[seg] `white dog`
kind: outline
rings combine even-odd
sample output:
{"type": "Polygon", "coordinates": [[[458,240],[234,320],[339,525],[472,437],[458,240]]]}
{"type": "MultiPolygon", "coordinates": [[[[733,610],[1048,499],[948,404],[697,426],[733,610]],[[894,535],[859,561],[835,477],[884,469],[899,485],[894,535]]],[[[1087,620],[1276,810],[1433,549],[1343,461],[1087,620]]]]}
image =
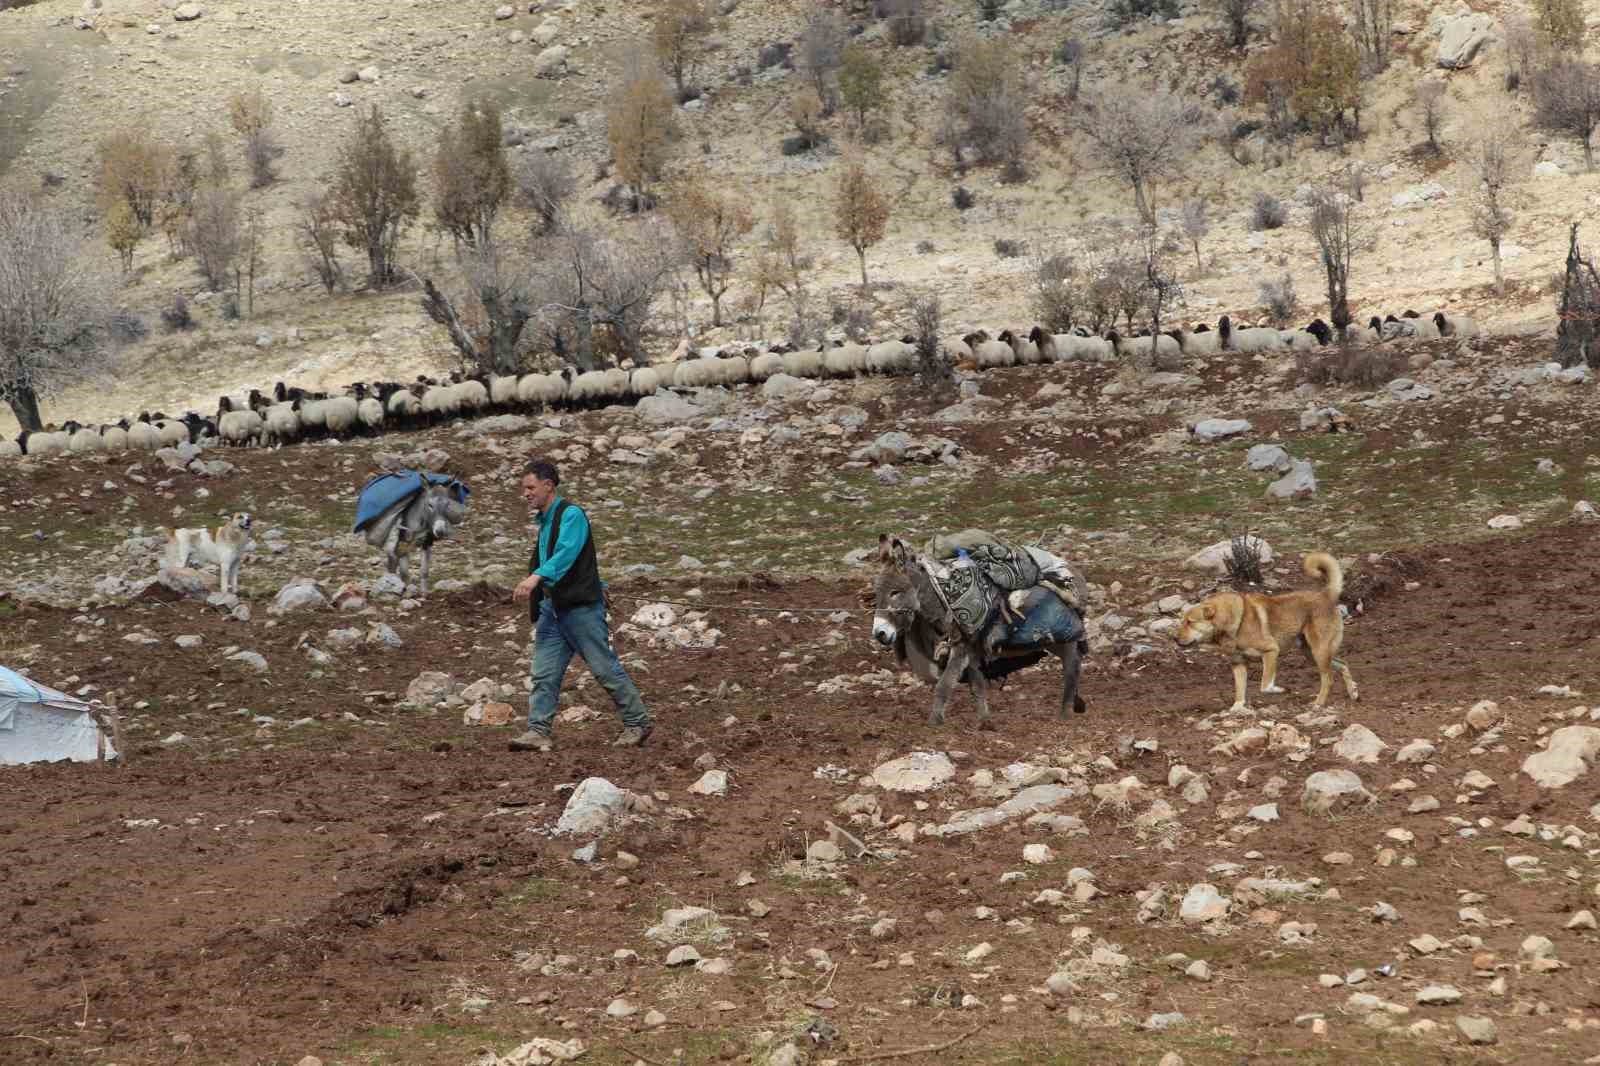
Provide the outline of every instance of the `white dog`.
{"type": "Polygon", "coordinates": [[[252,521],[249,513],[241,512],[233,515],[229,522],[217,528],[177,529],[160,528],[167,541],[162,564],[169,569],[188,566],[192,556],[202,563],[216,563],[220,570],[221,592],[237,594],[240,568],[252,521]]]}

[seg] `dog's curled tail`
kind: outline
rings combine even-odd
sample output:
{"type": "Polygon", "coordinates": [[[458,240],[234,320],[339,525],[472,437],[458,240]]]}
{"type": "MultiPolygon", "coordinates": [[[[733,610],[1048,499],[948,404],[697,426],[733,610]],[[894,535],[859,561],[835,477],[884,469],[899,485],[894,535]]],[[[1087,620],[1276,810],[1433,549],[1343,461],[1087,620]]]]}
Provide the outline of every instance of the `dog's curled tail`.
{"type": "Polygon", "coordinates": [[[1343,576],[1342,569],[1336,559],[1327,553],[1313,552],[1306,555],[1304,561],[1304,570],[1308,576],[1319,577],[1324,581],[1324,594],[1330,603],[1337,603],[1342,595],[1343,587],[1343,576]]]}

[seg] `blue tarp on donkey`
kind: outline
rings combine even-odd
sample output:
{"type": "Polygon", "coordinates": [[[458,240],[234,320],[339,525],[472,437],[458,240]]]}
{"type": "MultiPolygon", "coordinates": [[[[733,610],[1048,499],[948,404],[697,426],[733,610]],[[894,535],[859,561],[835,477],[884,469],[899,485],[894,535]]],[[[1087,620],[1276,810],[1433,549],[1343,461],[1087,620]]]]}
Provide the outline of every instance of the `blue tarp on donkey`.
{"type": "Polygon", "coordinates": [[[376,476],[368,481],[358,495],[354,532],[364,533],[368,543],[385,549],[386,570],[406,582],[408,556],[414,549],[421,554],[420,593],[427,594],[432,548],[435,542],[448,536],[464,518],[469,491],[465,483],[447,475],[402,470],[376,476]]]}

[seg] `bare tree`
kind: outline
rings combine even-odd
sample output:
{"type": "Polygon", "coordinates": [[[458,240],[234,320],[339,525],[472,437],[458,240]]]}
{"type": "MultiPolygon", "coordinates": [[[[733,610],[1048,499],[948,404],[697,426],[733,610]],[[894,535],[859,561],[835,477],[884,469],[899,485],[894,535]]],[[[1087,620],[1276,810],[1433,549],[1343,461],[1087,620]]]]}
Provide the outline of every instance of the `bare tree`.
{"type": "Polygon", "coordinates": [[[293,226],[296,241],[305,259],[330,296],[342,282],[343,272],[337,253],[339,238],[339,224],[331,198],[326,192],[319,192],[296,204],[296,213],[293,226]]]}
{"type": "Polygon", "coordinates": [[[1195,141],[1200,122],[1198,107],[1163,88],[1149,93],[1112,92],[1099,94],[1078,120],[1078,125],[1103,163],[1131,187],[1139,216],[1147,225],[1155,219],[1155,188],[1160,182],[1183,166],[1195,141]]]}
{"type": "Polygon", "coordinates": [[[340,147],[332,191],[332,208],[345,244],[366,254],[369,268],[369,284],[378,289],[389,284],[397,275],[396,258],[401,237],[418,216],[420,204],[416,180],[416,167],[410,150],[394,144],[380,110],[375,106],[357,118],[356,127],[340,147]]]}
{"type": "Polygon", "coordinates": [[[800,240],[800,228],[789,200],[779,198],[774,203],[764,245],[757,258],[754,280],[758,291],[757,314],[764,307],[768,292],[780,292],[788,302],[791,315],[790,340],[797,345],[803,345],[810,339],[815,325],[809,276],[813,265],[800,240]]]}
{"type": "Polygon", "coordinates": [[[210,290],[221,291],[234,279],[234,268],[241,251],[242,233],[241,199],[238,190],[226,181],[208,180],[195,194],[190,210],[188,225],[188,242],[193,251],[201,274],[210,290]]]}
{"type": "Polygon", "coordinates": [[[721,327],[721,301],[730,286],[734,270],[733,248],[737,240],[753,228],[754,220],[748,206],[736,196],[717,194],[702,184],[680,187],[667,202],[667,212],[687,246],[690,264],[701,286],[713,302],[713,326],[721,327]]]}
{"type": "Polygon", "coordinates": [[[1081,88],[1082,73],[1087,51],[1081,39],[1074,37],[1064,40],[1057,50],[1056,58],[1072,72],[1072,79],[1068,91],[1069,100],[1077,101],[1081,88]]]}
{"type": "Polygon", "coordinates": [[[240,250],[235,269],[235,286],[236,300],[242,297],[244,317],[253,317],[255,284],[264,263],[263,215],[259,206],[252,206],[244,211],[244,223],[241,231],[240,250]]]}
{"type": "Polygon", "coordinates": [[[1349,278],[1354,258],[1371,249],[1375,235],[1369,223],[1360,217],[1354,203],[1343,193],[1331,188],[1320,188],[1313,193],[1309,223],[1310,232],[1317,245],[1326,280],[1326,292],[1333,327],[1343,340],[1347,337],[1346,330],[1351,321],[1348,296],[1349,278]]]}
{"type": "Polygon", "coordinates": [[[641,366],[648,361],[643,342],[656,302],[684,261],[683,245],[666,220],[649,219],[625,230],[570,218],[562,224],[552,265],[570,275],[575,299],[567,308],[579,338],[573,361],[586,370],[595,364],[592,327],[606,326],[617,339],[623,352],[641,366]]]}
{"type": "Polygon", "coordinates": [[[820,130],[824,109],[823,102],[810,87],[800,90],[789,102],[789,117],[797,130],[804,149],[809,151],[824,140],[820,130]]]}
{"type": "Polygon", "coordinates": [[[841,65],[848,38],[842,18],[834,11],[824,9],[814,13],[808,20],[799,38],[796,53],[796,66],[809,80],[826,113],[831,113],[837,105],[838,91],[833,79],[841,65]]]}
{"type": "Polygon", "coordinates": [[[462,289],[454,302],[428,278],[423,280],[422,308],[431,320],[443,326],[469,372],[504,375],[515,374],[521,367],[517,348],[526,326],[537,311],[535,286],[531,265],[527,257],[490,243],[461,247],[458,258],[462,274],[462,289]]]}
{"type": "Polygon", "coordinates": [[[860,263],[863,289],[869,284],[864,257],[866,249],[882,240],[890,213],[889,202],[859,160],[850,160],[842,169],[836,186],[834,210],[836,236],[856,250],[860,263]]]}
{"type": "Polygon", "coordinates": [[[1168,250],[1179,246],[1170,243],[1154,223],[1150,221],[1141,228],[1141,265],[1143,269],[1141,292],[1144,310],[1148,314],[1150,326],[1150,358],[1153,366],[1157,362],[1164,313],[1182,298],[1184,288],[1170,262],[1168,250]]]}
{"type": "Polygon", "coordinates": [[[1566,260],[1564,283],[1558,305],[1557,356],[1563,366],[1585,365],[1593,369],[1600,369],[1600,280],[1591,260],[1582,255],[1578,243],[1578,223],[1571,223],[1569,231],[1569,249],[1566,260]]]}
{"type": "Polygon", "coordinates": [[[272,165],[280,150],[271,128],[274,112],[270,99],[258,88],[251,94],[236,93],[229,100],[229,114],[231,125],[243,140],[244,153],[251,172],[251,188],[260,188],[271,184],[276,178],[272,165]]]}
{"type": "Polygon", "coordinates": [[[1385,70],[1390,60],[1393,29],[1393,16],[1394,0],[1346,0],[1352,24],[1352,29],[1361,52],[1367,61],[1368,69],[1374,72],[1385,70]]]}
{"type": "Polygon", "coordinates": [[[132,268],[134,252],[144,236],[144,232],[126,201],[118,199],[107,207],[102,221],[108,246],[117,252],[123,273],[127,274],[132,268]]]}
{"type": "Polygon", "coordinates": [[[915,293],[909,308],[917,352],[916,381],[921,391],[921,397],[929,410],[939,410],[956,400],[957,386],[952,365],[942,350],[940,339],[942,312],[940,297],[934,291],[915,293]]]}
{"type": "Polygon", "coordinates": [[[562,208],[577,189],[577,180],[572,168],[564,157],[552,153],[536,152],[522,159],[517,172],[516,179],[523,201],[539,216],[541,232],[550,233],[559,219],[562,208]]]}
{"type": "Polygon", "coordinates": [[[654,47],[661,64],[673,77],[679,101],[690,99],[690,81],[705,51],[705,39],[712,25],[706,0],[669,0],[656,15],[653,36],[654,47]]]}
{"type": "Polygon", "coordinates": [[[1530,80],[1541,46],[1538,33],[1526,16],[1519,14],[1511,14],[1506,17],[1503,28],[1507,65],[1505,83],[1508,90],[1514,90],[1530,80]]]}
{"type": "Polygon", "coordinates": [[[669,87],[661,73],[643,53],[635,51],[626,56],[621,77],[614,83],[607,109],[607,132],[618,174],[632,189],[634,211],[642,210],[648,199],[648,185],[660,172],[666,160],[674,131],[673,108],[669,87]]]}
{"type": "Polygon", "coordinates": [[[493,223],[513,187],[503,142],[504,135],[500,109],[490,101],[465,104],[456,124],[442,129],[433,163],[434,187],[434,215],[441,229],[459,243],[475,248],[492,242],[493,223]]]}
{"type": "Polygon", "coordinates": [[[1261,7],[1261,0],[1214,0],[1215,7],[1228,25],[1231,47],[1242,49],[1247,42],[1250,28],[1248,18],[1261,7]]]}
{"type": "Polygon", "coordinates": [[[1203,270],[1200,245],[1202,240],[1209,232],[1210,222],[1207,216],[1205,199],[1196,197],[1189,200],[1184,204],[1181,223],[1184,234],[1192,246],[1196,259],[1197,273],[1203,270]]]}
{"type": "Polygon", "coordinates": [[[1496,291],[1503,294],[1504,284],[1501,243],[1514,221],[1509,189],[1521,172],[1520,155],[1521,143],[1516,134],[1499,121],[1484,121],[1474,145],[1470,161],[1478,184],[1471,198],[1471,222],[1474,234],[1490,243],[1496,291]]]}
{"type": "Polygon", "coordinates": [[[1426,135],[1429,150],[1437,155],[1441,150],[1438,137],[1445,120],[1446,108],[1446,86],[1444,82],[1430,78],[1423,78],[1413,88],[1413,102],[1426,135]]]}
{"type": "Polygon", "coordinates": [[[1054,235],[1046,235],[1029,242],[1028,298],[1030,310],[1043,329],[1052,333],[1065,333],[1078,324],[1084,301],[1081,273],[1077,259],[1068,251],[1064,241],[1054,235]]]}
{"type": "Polygon", "coordinates": [[[38,401],[67,385],[110,367],[109,310],[103,300],[113,284],[90,266],[81,234],[62,211],[18,193],[0,193],[0,394],[24,430],[42,429],[38,401]]]}
{"type": "Polygon", "coordinates": [[[1534,119],[1538,125],[1577,137],[1582,144],[1587,168],[1594,169],[1593,136],[1596,125],[1600,123],[1600,67],[1577,59],[1559,58],[1534,73],[1533,79],[1534,119]]]}
{"type": "Polygon", "coordinates": [[[1026,117],[1027,98],[1021,80],[1019,64],[1007,41],[998,38],[990,40],[970,40],[962,47],[950,81],[945,103],[947,137],[957,142],[951,146],[972,145],[982,162],[1004,164],[1015,173],[1021,170],[1031,134],[1026,117]]]}

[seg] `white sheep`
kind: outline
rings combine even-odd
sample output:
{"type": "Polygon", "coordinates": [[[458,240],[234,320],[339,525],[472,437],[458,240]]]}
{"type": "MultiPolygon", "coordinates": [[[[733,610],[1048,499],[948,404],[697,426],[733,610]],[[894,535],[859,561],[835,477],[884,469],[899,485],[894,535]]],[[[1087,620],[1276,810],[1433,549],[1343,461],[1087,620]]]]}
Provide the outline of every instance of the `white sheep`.
{"type": "Polygon", "coordinates": [[[785,356],[779,353],[764,353],[756,356],[750,360],[750,378],[752,382],[761,383],[783,372],[785,356]]]}
{"type": "Polygon", "coordinates": [[[77,428],[69,435],[68,450],[73,454],[83,454],[102,450],[101,436],[97,428],[77,428]]]}
{"type": "Polygon", "coordinates": [[[863,346],[852,342],[839,345],[828,350],[825,354],[825,363],[828,376],[838,378],[854,377],[867,371],[867,349],[863,346]]]}
{"type": "Polygon", "coordinates": [[[1302,329],[1284,329],[1278,331],[1280,340],[1283,346],[1293,351],[1300,352],[1309,351],[1321,345],[1315,335],[1302,329]]]}
{"type": "Polygon", "coordinates": [[[568,378],[560,373],[531,373],[520,378],[518,384],[518,398],[522,403],[530,405],[540,405],[548,408],[564,401],[568,391],[568,378]]]}
{"type": "Polygon", "coordinates": [[[269,445],[280,445],[293,442],[300,437],[302,428],[298,400],[287,403],[276,403],[269,407],[263,420],[263,443],[269,445]]]}
{"type": "Polygon", "coordinates": [[[175,447],[190,440],[188,426],[179,420],[165,419],[156,423],[156,428],[163,445],[169,447],[175,447]]]}
{"type": "Polygon", "coordinates": [[[31,433],[26,440],[26,453],[31,456],[43,456],[57,454],[66,454],[69,450],[70,435],[62,430],[31,433]]]}
{"type": "Polygon", "coordinates": [[[656,394],[660,387],[660,376],[655,368],[646,366],[633,369],[629,375],[628,382],[628,394],[636,399],[656,394]]]}
{"type": "Polygon", "coordinates": [[[123,426],[114,424],[101,427],[101,450],[108,452],[121,452],[128,449],[128,432],[123,426]]]}
{"type": "Polygon", "coordinates": [[[328,433],[335,436],[350,432],[356,425],[359,419],[359,408],[354,398],[346,396],[330,397],[321,403],[324,420],[328,433]]]}
{"type": "MultiPolygon", "coordinates": [[[[390,395],[387,404],[387,417],[398,422],[405,422],[416,418],[422,413],[421,398],[414,392],[409,389],[400,389],[390,395]]],[[[299,412],[297,411],[296,429],[299,424],[299,412]]]]}
{"type": "Polygon", "coordinates": [[[825,371],[825,354],[820,351],[798,351],[783,354],[783,373],[791,377],[813,379],[823,378],[825,371]]]}
{"type": "Polygon", "coordinates": [[[1039,347],[1035,342],[1030,339],[1021,338],[1012,330],[1008,328],[1000,333],[998,340],[1002,343],[1006,344],[1012,349],[1015,365],[1036,365],[1043,360],[1039,347]]]}
{"type": "Polygon", "coordinates": [[[151,452],[159,450],[163,444],[159,430],[153,425],[145,421],[137,421],[130,426],[127,432],[128,447],[132,450],[151,452]]]}
{"type": "MultiPolygon", "coordinates": [[[[1152,351],[1152,343],[1150,335],[1123,337],[1114,330],[1108,336],[1112,341],[1118,356],[1135,358],[1149,356],[1152,351]]],[[[1173,358],[1181,355],[1182,350],[1176,339],[1165,333],[1156,335],[1154,349],[1156,358],[1166,357],[1173,358]]]]}
{"type": "Polygon", "coordinates": [[[917,349],[913,344],[903,339],[880,342],[869,347],[866,354],[866,368],[869,373],[887,375],[910,372],[915,369],[917,361],[917,349]]]}
{"type": "Polygon", "coordinates": [[[467,379],[453,386],[457,400],[458,410],[465,415],[485,410],[489,405],[490,397],[488,389],[477,379],[467,379]]]}
{"type": "Polygon", "coordinates": [[[220,412],[217,423],[220,438],[226,443],[238,446],[246,446],[260,441],[263,430],[263,420],[254,410],[245,409],[220,412]]]}
{"type": "MultiPolygon", "coordinates": [[[[459,400],[457,394],[452,386],[435,385],[427,388],[421,399],[421,409],[423,414],[430,421],[452,418],[459,412],[459,400]]],[[[302,419],[305,420],[305,408],[302,408],[302,419]]]]}
{"type": "Polygon", "coordinates": [[[1266,327],[1245,327],[1232,329],[1226,339],[1225,346],[1228,350],[1244,353],[1254,353],[1275,350],[1283,346],[1277,330],[1266,327]]]}
{"type": "Polygon", "coordinates": [[[365,396],[357,402],[358,423],[366,430],[374,432],[381,431],[385,420],[385,412],[383,404],[374,396],[365,396]]]}
{"type": "Polygon", "coordinates": [[[507,376],[494,376],[490,377],[489,390],[490,398],[493,404],[500,407],[506,407],[515,404],[518,398],[518,387],[519,379],[514,375],[507,376]]]}
{"type": "Polygon", "coordinates": [[[1180,346],[1185,354],[1196,355],[1209,355],[1216,354],[1221,348],[1220,335],[1217,331],[1208,329],[1196,332],[1185,329],[1180,331],[1181,339],[1180,346]]]}
{"type": "MultiPolygon", "coordinates": [[[[979,370],[998,369],[1015,365],[1016,354],[1010,345],[999,341],[984,338],[971,344],[974,362],[979,370]]],[[[971,334],[968,342],[972,340],[971,334]]]]}
{"type": "Polygon", "coordinates": [[[1477,336],[1479,332],[1476,322],[1470,316],[1450,314],[1441,311],[1434,314],[1433,320],[1441,336],[1462,339],[1469,339],[1477,336]]]}

